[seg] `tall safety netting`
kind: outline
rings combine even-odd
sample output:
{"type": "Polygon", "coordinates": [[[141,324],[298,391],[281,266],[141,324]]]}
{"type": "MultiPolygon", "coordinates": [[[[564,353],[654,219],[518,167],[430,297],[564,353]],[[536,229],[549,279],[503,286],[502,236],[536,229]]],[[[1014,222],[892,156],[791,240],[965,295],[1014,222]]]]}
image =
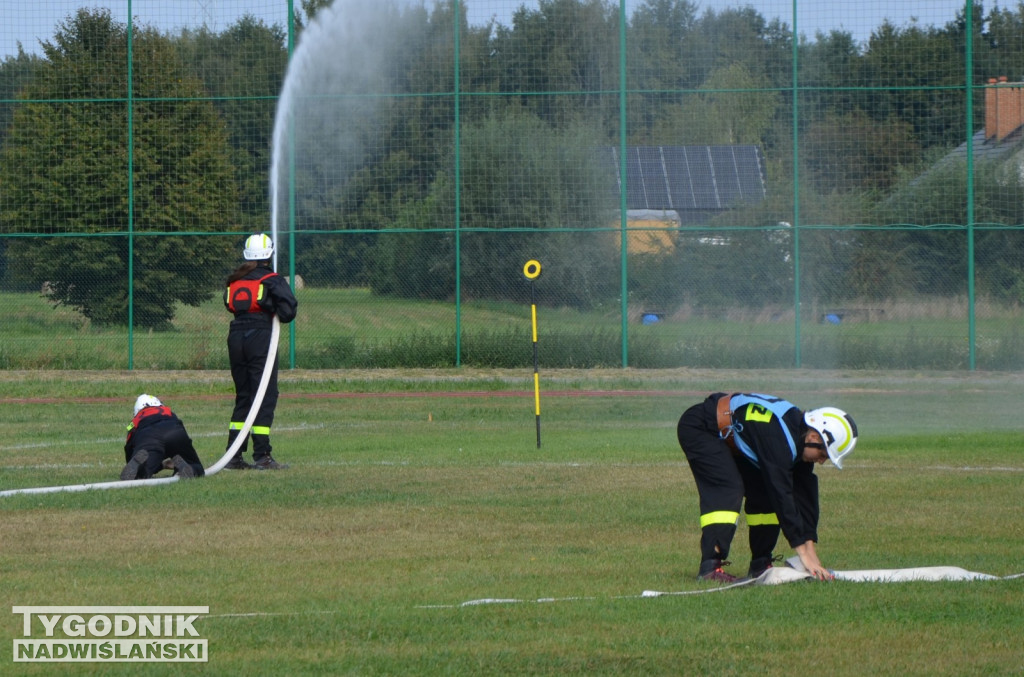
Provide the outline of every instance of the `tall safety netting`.
{"type": "Polygon", "coordinates": [[[301,312],[280,338],[285,366],[302,368],[479,366],[523,367],[531,362],[529,303],[534,292],[541,318],[544,363],[553,366],[1014,370],[1023,367],[1024,229],[1024,8],[939,0],[803,0],[701,3],[678,0],[481,0],[421,2],[171,0],[160,2],[46,0],[6,9],[0,40],[0,369],[224,369],[223,280],[241,260],[242,241],[251,231],[275,234],[278,269],[295,287],[301,312]],[[528,282],[522,268],[529,259],[542,263],[541,277],[528,282]]]}

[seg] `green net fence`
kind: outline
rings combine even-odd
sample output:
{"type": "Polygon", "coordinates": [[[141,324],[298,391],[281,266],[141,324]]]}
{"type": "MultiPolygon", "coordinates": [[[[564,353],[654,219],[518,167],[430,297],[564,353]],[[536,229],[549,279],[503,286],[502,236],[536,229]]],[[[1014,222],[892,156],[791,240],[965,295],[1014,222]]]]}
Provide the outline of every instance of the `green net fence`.
{"type": "Polygon", "coordinates": [[[547,366],[971,369],[1010,370],[1024,367],[1021,302],[1024,297],[1024,9],[937,0],[875,0],[715,2],[582,0],[419,2],[177,0],[98,2],[43,0],[5,9],[0,39],[0,369],[225,369],[223,279],[240,263],[243,239],[252,231],[274,234],[277,267],[296,288],[300,314],[282,335],[282,362],[293,368],[523,366],[532,363],[531,303],[537,306],[540,361],[547,366]],[[543,274],[527,281],[522,266],[539,260],[543,274]]]}

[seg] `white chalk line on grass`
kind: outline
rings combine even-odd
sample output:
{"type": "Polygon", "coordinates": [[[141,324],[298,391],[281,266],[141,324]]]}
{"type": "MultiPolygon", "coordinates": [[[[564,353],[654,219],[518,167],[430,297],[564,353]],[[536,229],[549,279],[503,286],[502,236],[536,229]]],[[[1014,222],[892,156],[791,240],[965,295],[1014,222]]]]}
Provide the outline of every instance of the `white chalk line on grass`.
{"type": "MultiPolygon", "coordinates": [[[[689,468],[686,460],[646,463],[620,462],[578,461],[566,461],[562,462],[548,461],[499,461],[498,465],[505,467],[519,467],[582,468],[603,467],[672,468],[676,467],[689,468]]],[[[898,470],[907,470],[915,472],[923,470],[950,472],[1024,472],[1024,467],[1002,466],[912,466],[904,464],[894,465],[869,463],[855,465],[856,469],[889,471],[898,470]]],[[[837,470],[826,465],[819,469],[828,472],[832,472],[837,470]]]]}
{"type": "Polygon", "coordinates": [[[1007,466],[964,466],[960,467],[952,466],[926,466],[919,469],[928,470],[948,472],[984,472],[988,471],[1009,472],[1024,472],[1024,468],[1007,466]]]}
{"type": "Polygon", "coordinates": [[[250,618],[291,616],[314,615],[333,615],[347,612],[347,610],[316,610],[314,611],[280,612],[249,612],[214,614],[209,614],[202,617],[205,619],[250,618]]]}
{"type": "MultiPolygon", "coordinates": [[[[519,468],[555,468],[578,469],[601,468],[688,468],[685,461],[676,461],[656,463],[606,462],[587,462],[575,461],[557,462],[539,461],[531,462],[509,461],[497,461],[498,467],[519,468]]],[[[891,471],[930,471],[955,473],[1024,472],[1024,467],[1004,466],[925,466],[917,467],[902,465],[887,466],[881,464],[860,465],[860,469],[891,471]]],[[[319,460],[301,464],[313,467],[402,467],[418,466],[426,468],[439,467],[447,464],[428,463],[406,460],[382,461],[352,460],[319,460]]],[[[79,469],[121,467],[121,463],[98,463],[59,464],[52,463],[7,465],[0,464],[0,470],[36,470],[79,469]]],[[[292,432],[322,428],[322,426],[299,426],[281,429],[292,432]]],[[[26,447],[0,447],[0,452],[7,450],[26,447]]],[[[220,436],[220,433],[212,434],[202,436],[220,436]]]]}
{"type": "MultiPolygon", "coordinates": [[[[59,464],[9,465],[0,465],[1,470],[52,470],[75,469],[94,469],[119,468],[123,467],[124,463],[100,463],[59,464]]],[[[303,462],[301,466],[316,467],[405,467],[414,465],[408,461],[354,461],[350,462],[328,461],[317,461],[309,463],[303,462]]],[[[425,465],[421,467],[433,467],[425,465]]]]}
{"type": "MultiPolygon", "coordinates": [[[[0,445],[0,452],[36,449],[72,447],[72,446],[117,444],[123,446],[125,437],[95,438],[91,440],[65,440],[9,445],[0,445]]],[[[274,428],[274,432],[301,432],[327,428],[322,424],[302,424],[297,426],[283,426],[274,428]]],[[[216,432],[207,432],[196,434],[190,433],[191,439],[203,439],[217,437],[227,437],[226,430],[216,432]]]]}
{"type": "MultiPolygon", "coordinates": [[[[591,462],[498,462],[499,467],[524,468],[566,468],[570,469],[583,468],[688,468],[686,462],[643,463],[613,462],[609,463],[591,462]]],[[[356,460],[349,461],[327,460],[320,460],[309,462],[302,462],[303,466],[320,467],[408,467],[416,466],[425,468],[442,467],[473,467],[471,466],[418,462],[406,460],[389,461],[385,460],[378,461],[356,460]]],[[[917,471],[925,470],[945,472],[982,473],[989,472],[1024,472],[1024,467],[998,466],[967,466],[963,467],[941,466],[928,466],[913,469],[917,471]]],[[[0,466],[0,468],[15,470],[22,469],[98,468],[123,465],[102,463],[86,464],[47,464],[8,466],[0,466]]],[[[893,470],[906,470],[909,466],[873,466],[872,469],[893,470]]]]}

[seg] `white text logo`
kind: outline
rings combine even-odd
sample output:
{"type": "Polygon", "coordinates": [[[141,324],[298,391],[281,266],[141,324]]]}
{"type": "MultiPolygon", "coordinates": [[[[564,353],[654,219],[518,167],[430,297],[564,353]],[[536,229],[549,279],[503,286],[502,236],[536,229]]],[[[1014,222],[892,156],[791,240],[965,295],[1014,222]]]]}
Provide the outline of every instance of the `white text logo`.
{"type": "Polygon", "coordinates": [[[207,640],[200,638],[194,624],[199,617],[209,613],[209,606],[13,606],[12,613],[22,616],[23,638],[14,640],[13,657],[14,662],[208,662],[207,640]]]}

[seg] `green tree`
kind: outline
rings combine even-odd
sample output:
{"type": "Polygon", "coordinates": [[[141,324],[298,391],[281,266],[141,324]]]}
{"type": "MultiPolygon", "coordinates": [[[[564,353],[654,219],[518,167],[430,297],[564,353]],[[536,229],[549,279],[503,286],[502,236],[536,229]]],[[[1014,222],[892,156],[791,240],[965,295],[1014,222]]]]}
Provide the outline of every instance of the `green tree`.
{"type": "Polygon", "coordinates": [[[697,86],[701,81],[688,75],[693,64],[688,62],[687,40],[697,23],[698,4],[687,0],[646,0],[633,12],[628,29],[627,75],[630,79],[631,89],[651,91],[660,90],[677,90],[697,86]]]}
{"type": "Polygon", "coordinates": [[[739,8],[727,8],[716,12],[710,8],[705,11],[687,37],[688,60],[693,73],[691,80],[698,83],[706,83],[710,78],[712,72],[739,63],[766,89],[789,86],[792,81],[792,36],[788,27],[777,19],[767,20],[751,6],[739,8]]]}
{"type": "Polygon", "coordinates": [[[932,27],[911,26],[899,29],[886,21],[872,35],[851,86],[865,86],[873,88],[867,95],[866,111],[875,121],[900,120],[912,126],[916,140],[924,148],[939,147],[946,148],[962,142],[965,122],[965,99],[963,95],[965,53],[956,49],[956,43],[946,31],[932,27]]]}
{"type": "Polygon", "coordinates": [[[708,81],[700,87],[700,93],[695,97],[689,97],[684,105],[667,107],[665,117],[660,118],[654,128],[655,138],[675,139],[677,143],[692,144],[761,144],[775,117],[779,96],[775,91],[763,89],[743,63],[736,62],[712,72],[708,81]]]}
{"type": "Polygon", "coordinates": [[[863,57],[859,46],[850,32],[832,30],[826,34],[817,34],[815,42],[801,43],[798,55],[798,81],[801,88],[800,108],[801,118],[811,122],[817,121],[827,116],[846,115],[864,109],[865,99],[862,90],[850,86],[859,84],[855,78],[863,57]]]}
{"type": "MultiPolygon", "coordinates": [[[[435,297],[452,295],[452,280],[441,275],[419,279],[411,272],[402,280],[391,279],[390,273],[406,253],[395,249],[403,238],[387,231],[395,229],[454,228],[454,208],[435,204],[442,194],[452,201],[455,195],[438,187],[453,176],[451,146],[455,137],[455,100],[450,94],[455,88],[454,5],[450,2],[436,2],[431,10],[388,3],[376,4],[363,20],[387,27],[381,32],[364,31],[361,38],[343,48],[326,45],[335,59],[327,64],[308,64],[337,72],[323,80],[330,84],[317,90],[295,118],[296,145],[297,259],[306,281],[326,285],[371,285],[379,292],[435,297]],[[306,230],[355,230],[340,237],[302,233],[306,230]],[[351,60],[337,57],[345,49],[353,51],[351,60]],[[348,72],[348,63],[360,63],[359,72],[348,72]],[[368,63],[361,55],[372,49],[375,57],[368,63]],[[434,287],[442,279],[446,288],[434,287]]],[[[469,28],[463,7],[459,22],[462,75],[459,86],[467,91],[495,91],[500,59],[490,56],[489,28],[469,28]]],[[[465,97],[460,117],[463,123],[487,115],[499,97],[465,97]]],[[[427,258],[430,245],[413,248],[427,258]]]]}
{"type": "MultiPolygon", "coordinates": [[[[975,6],[974,26],[975,30],[975,76],[979,84],[990,78],[1005,76],[1019,81],[1024,75],[1021,71],[1024,60],[1024,5],[1017,3],[1012,8],[995,6],[981,21],[982,10],[981,3],[977,2],[975,6]]],[[[966,24],[962,11],[956,22],[946,29],[956,37],[958,47],[965,40],[966,24]]]]}
{"type": "MultiPolygon", "coordinates": [[[[19,53],[15,56],[7,56],[0,63],[0,102],[13,102],[21,91],[31,80],[41,61],[39,57],[25,53],[19,43],[19,53]]],[[[0,145],[2,143],[12,119],[16,106],[3,103],[0,107],[0,145]]]]}
{"type": "MultiPolygon", "coordinates": [[[[555,130],[532,114],[512,109],[465,128],[462,159],[464,176],[472,178],[462,192],[463,218],[459,262],[464,297],[524,301],[529,291],[520,273],[526,260],[538,258],[545,267],[545,286],[554,291],[544,302],[580,308],[596,306],[617,296],[618,232],[584,232],[584,228],[608,228],[614,223],[613,198],[607,188],[615,184],[592,159],[593,126],[579,125],[567,130],[555,130]]],[[[453,234],[394,233],[374,261],[376,273],[370,282],[377,293],[440,298],[454,289],[456,259],[453,234]]],[[[398,223],[412,229],[424,229],[453,223],[454,181],[444,172],[436,178],[427,201],[405,208],[398,223]]]]}
{"type": "Polygon", "coordinates": [[[618,226],[613,180],[593,158],[593,140],[598,137],[598,123],[579,122],[566,129],[553,128],[534,115],[512,110],[492,117],[465,130],[464,175],[473,178],[473,184],[463,192],[464,227],[461,254],[464,293],[472,297],[526,300],[527,286],[522,284],[521,267],[528,259],[540,259],[545,267],[545,285],[554,292],[544,302],[578,308],[594,308],[618,296],[619,233],[583,230],[618,226]]]}
{"type": "Polygon", "coordinates": [[[903,188],[881,207],[880,219],[891,222],[907,221],[929,226],[902,232],[899,247],[891,251],[907,251],[909,263],[916,274],[913,289],[920,294],[947,296],[965,293],[967,267],[966,244],[966,225],[968,221],[967,180],[974,181],[975,262],[977,266],[976,286],[978,293],[997,300],[1018,303],[1024,300],[1024,266],[1020,260],[1021,233],[1018,229],[1024,222],[1024,182],[1019,171],[1021,159],[1019,154],[1000,161],[990,160],[976,163],[974,172],[969,175],[964,160],[945,162],[903,188]]]}
{"type": "Polygon", "coordinates": [[[810,171],[803,178],[813,181],[819,192],[879,191],[891,189],[897,182],[901,168],[913,166],[920,162],[921,150],[915,138],[910,124],[900,119],[873,121],[861,109],[845,114],[829,114],[824,119],[811,123],[801,138],[800,150],[804,166],[810,171]]]}
{"type": "MultiPolygon", "coordinates": [[[[7,56],[0,63],[0,148],[2,148],[17,104],[13,103],[20,92],[31,80],[40,63],[40,59],[33,55],[26,54],[19,43],[17,56],[7,56]]],[[[0,281],[4,281],[9,289],[13,282],[7,275],[7,261],[6,252],[8,244],[7,239],[0,239],[0,281]]],[[[4,202],[4,197],[0,194],[0,204],[4,202]]]]}
{"type": "Polygon", "coordinates": [[[269,26],[251,15],[244,15],[221,33],[213,33],[204,27],[196,31],[187,31],[174,41],[184,63],[199,76],[228,129],[236,181],[240,189],[239,206],[245,229],[254,231],[268,228],[269,216],[269,169],[272,161],[271,150],[277,97],[281,90],[288,59],[286,29],[278,25],[269,26]]]}
{"type": "Polygon", "coordinates": [[[237,195],[225,126],[209,102],[197,99],[204,93],[200,82],[186,71],[170,41],[148,26],[134,30],[132,56],[132,114],[129,126],[127,90],[128,29],[103,9],[82,9],[59,25],[53,41],[42,44],[45,60],[31,84],[24,90],[0,159],[0,191],[5,196],[0,213],[0,227],[6,232],[50,233],[61,237],[23,238],[7,253],[24,278],[47,284],[45,293],[52,302],[73,307],[95,322],[125,324],[129,317],[129,255],[133,255],[134,320],[141,327],[163,327],[173,318],[176,303],[197,306],[218,290],[232,243],[180,235],[144,236],[148,231],[175,232],[228,228],[237,221],[237,195]],[[130,247],[129,228],[136,234],[130,247]]]}
{"type": "Polygon", "coordinates": [[[910,223],[919,226],[913,230],[900,231],[898,236],[887,240],[890,255],[897,253],[912,273],[909,285],[902,288],[911,295],[915,294],[949,297],[966,293],[965,284],[967,268],[965,225],[967,221],[967,178],[966,163],[961,160],[942,163],[894,193],[878,206],[876,221],[882,223],[910,223]]]}
{"type": "Polygon", "coordinates": [[[656,145],[674,142],[675,133],[665,138],[651,132],[657,120],[663,128],[668,127],[674,132],[676,128],[670,123],[665,125],[681,107],[677,105],[681,91],[698,86],[701,81],[692,79],[692,63],[687,54],[688,37],[697,22],[698,5],[687,0],[646,0],[632,14],[627,37],[627,76],[630,89],[637,93],[630,95],[627,101],[628,108],[629,142],[636,145],[656,145]]]}
{"type": "Polygon", "coordinates": [[[619,67],[618,9],[606,0],[540,0],[537,10],[522,5],[513,15],[513,30],[505,34],[496,47],[501,54],[504,72],[500,86],[503,91],[523,94],[513,105],[521,105],[550,125],[565,127],[572,125],[584,109],[601,115],[609,132],[617,127],[617,107],[605,97],[607,92],[615,92],[619,87],[619,67]],[[538,93],[562,93],[566,96],[532,96],[538,93]]]}

